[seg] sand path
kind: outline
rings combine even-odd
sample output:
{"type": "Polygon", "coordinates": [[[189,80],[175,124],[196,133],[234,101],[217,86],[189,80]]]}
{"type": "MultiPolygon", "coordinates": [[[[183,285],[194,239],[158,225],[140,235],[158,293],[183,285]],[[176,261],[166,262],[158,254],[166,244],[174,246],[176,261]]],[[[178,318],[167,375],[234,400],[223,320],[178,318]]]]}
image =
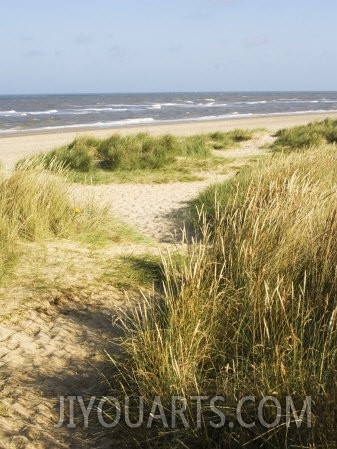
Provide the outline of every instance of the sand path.
{"type": "Polygon", "coordinates": [[[144,184],[118,184],[86,187],[80,186],[76,186],[73,190],[73,194],[77,197],[83,198],[87,195],[99,203],[103,203],[109,205],[114,216],[119,217],[146,236],[152,238],[161,243],[170,242],[181,234],[181,231],[190,201],[196,197],[198,193],[212,183],[223,180],[231,175],[217,175],[215,174],[202,181],[185,183],[155,184],[150,185],[144,184]]]}
{"type": "Polygon", "coordinates": [[[221,151],[215,151],[214,154],[221,157],[234,159],[230,165],[227,174],[221,174],[214,172],[203,173],[205,180],[193,182],[176,182],[165,184],[115,184],[92,186],[75,186],[71,189],[75,197],[83,198],[89,196],[99,203],[108,204],[113,214],[119,217],[145,235],[152,238],[161,243],[170,242],[180,236],[190,202],[203,190],[211,184],[229,179],[237,170],[239,166],[248,163],[246,159],[266,153],[265,146],[271,143],[273,139],[269,134],[264,133],[256,136],[251,140],[242,143],[240,147],[221,151]]]}

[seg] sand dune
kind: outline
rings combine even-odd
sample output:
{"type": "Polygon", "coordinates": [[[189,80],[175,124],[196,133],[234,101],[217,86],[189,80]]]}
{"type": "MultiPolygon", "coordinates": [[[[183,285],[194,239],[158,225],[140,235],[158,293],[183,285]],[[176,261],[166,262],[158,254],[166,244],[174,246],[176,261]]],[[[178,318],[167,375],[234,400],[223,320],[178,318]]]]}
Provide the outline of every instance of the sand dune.
{"type": "Polygon", "coordinates": [[[205,133],[219,130],[226,131],[232,130],[236,128],[244,128],[248,129],[259,128],[264,128],[272,132],[278,129],[308,123],[315,120],[322,120],[327,117],[337,119],[337,113],[324,114],[303,114],[251,118],[209,121],[202,121],[178,123],[154,125],[146,125],[134,127],[106,129],[98,129],[84,132],[80,130],[69,132],[59,132],[55,133],[51,132],[41,134],[25,133],[25,135],[15,135],[7,137],[0,137],[0,160],[5,170],[9,170],[13,168],[17,160],[25,156],[40,152],[44,152],[56,147],[64,145],[71,142],[76,137],[82,135],[90,135],[103,138],[108,136],[116,132],[123,134],[129,134],[137,132],[148,132],[154,135],[169,133],[180,135],[190,135],[200,133],[205,133]]]}

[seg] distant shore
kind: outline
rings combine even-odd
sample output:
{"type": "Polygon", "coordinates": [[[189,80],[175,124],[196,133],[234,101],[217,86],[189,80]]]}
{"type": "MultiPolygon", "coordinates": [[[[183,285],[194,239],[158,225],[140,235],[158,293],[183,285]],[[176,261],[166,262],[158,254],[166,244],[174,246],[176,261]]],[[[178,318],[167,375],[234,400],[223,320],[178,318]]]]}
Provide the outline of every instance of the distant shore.
{"type": "Polygon", "coordinates": [[[212,132],[221,130],[225,132],[238,128],[250,129],[259,128],[264,128],[271,132],[275,132],[279,129],[305,124],[310,122],[327,118],[337,119],[337,113],[312,113],[308,114],[278,115],[259,117],[242,118],[221,120],[199,121],[191,121],[187,122],[154,124],[137,126],[91,129],[75,128],[70,131],[67,129],[50,130],[42,132],[40,131],[29,131],[12,135],[0,136],[0,161],[3,167],[7,171],[13,169],[17,161],[21,158],[29,155],[47,151],[56,147],[68,144],[76,137],[84,135],[88,135],[103,138],[115,133],[119,133],[125,135],[140,132],[148,132],[154,135],[166,134],[185,135],[189,135],[212,132]]]}

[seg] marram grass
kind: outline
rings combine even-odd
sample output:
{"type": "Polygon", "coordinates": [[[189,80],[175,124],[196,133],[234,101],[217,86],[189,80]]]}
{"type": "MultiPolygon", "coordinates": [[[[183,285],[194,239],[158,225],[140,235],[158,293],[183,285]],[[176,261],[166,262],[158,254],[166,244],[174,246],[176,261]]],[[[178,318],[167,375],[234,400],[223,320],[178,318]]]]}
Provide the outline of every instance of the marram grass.
{"type": "Polygon", "coordinates": [[[326,119],[322,121],[311,122],[307,125],[303,125],[290,128],[282,129],[276,132],[275,136],[276,138],[271,148],[277,151],[300,151],[326,143],[332,144],[337,142],[337,120],[326,119]]]}
{"type": "MultiPolygon", "coordinates": [[[[209,423],[215,417],[209,407],[203,407],[201,426],[197,426],[195,409],[189,403],[185,414],[191,424],[189,428],[163,428],[160,421],[150,428],[135,429],[132,435],[141,442],[147,441],[149,446],[193,448],[336,448],[337,334],[337,189],[336,156],[333,148],[327,147],[304,154],[274,157],[272,164],[261,164],[260,168],[232,180],[223,188],[224,196],[216,193],[222,186],[214,186],[201,197],[207,199],[199,212],[199,240],[189,245],[188,255],[178,260],[167,255],[163,257],[164,276],[163,290],[152,298],[142,298],[137,307],[122,315],[121,320],[126,335],[122,343],[127,359],[121,364],[115,361],[118,371],[110,393],[144,397],[145,406],[149,412],[155,396],[159,396],[170,419],[171,395],[186,397],[197,395],[212,397],[219,395],[225,398],[223,411],[234,424],[232,428],[225,426],[215,430],[209,423]],[[258,401],[267,396],[273,396],[283,404],[290,395],[299,416],[305,397],[310,397],[312,402],[311,428],[304,423],[298,428],[293,419],[288,428],[283,419],[275,427],[267,428],[258,423],[249,429],[238,424],[235,413],[238,402],[243,396],[252,396],[257,399],[242,411],[244,422],[256,421],[258,401]]],[[[276,410],[270,405],[264,409],[266,421],[273,422],[276,410]]]]}
{"type": "Polygon", "coordinates": [[[47,170],[35,163],[26,162],[17,170],[7,177],[2,176],[0,182],[0,276],[6,274],[17,254],[17,242],[22,241],[32,241],[51,238],[69,238],[90,243],[115,240],[118,236],[116,231],[117,223],[111,218],[109,210],[106,206],[96,204],[88,199],[79,204],[72,199],[69,190],[69,184],[67,178],[67,172],[61,164],[53,160],[53,171],[47,170]]]}
{"type": "MultiPolygon", "coordinates": [[[[98,182],[113,181],[115,176],[117,180],[121,181],[125,175],[135,174],[138,180],[140,173],[147,181],[157,173],[156,181],[160,179],[161,175],[179,179],[184,178],[181,172],[182,159],[189,162],[187,175],[191,176],[190,172],[200,159],[206,162],[211,158],[213,149],[225,149],[252,138],[254,131],[234,130],[235,131],[195,135],[184,137],[179,137],[169,134],[156,137],[146,133],[131,134],[126,136],[114,134],[105,139],[97,139],[90,137],[83,137],[77,138],[67,146],[55,149],[43,155],[37,155],[28,158],[29,163],[38,166],[42,164],[46,169],[53,170],[56,163],[68,169],[73,180],[77,182],[98,182]]],[[[17,168],[27,163],[27,159],[17,162],[17,168]]]]}

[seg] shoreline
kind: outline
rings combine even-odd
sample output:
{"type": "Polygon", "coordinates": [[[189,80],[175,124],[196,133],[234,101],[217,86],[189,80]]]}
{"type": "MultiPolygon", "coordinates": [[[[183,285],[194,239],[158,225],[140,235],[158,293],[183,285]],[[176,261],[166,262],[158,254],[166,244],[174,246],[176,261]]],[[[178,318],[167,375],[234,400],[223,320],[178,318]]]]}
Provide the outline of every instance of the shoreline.
{"type": "Polygon", "coordinates": [[[125,132],[128,130],[149,129],[152,133],[157,127],[168,129],[174,128],[178,130],[184,129],[185,135],[185,128],[196,127],[211,129],[221,126],[228,127],[228,131],[238,127],[246,127],[249,129],[254,122],[266,122],[270,131],[276,130],[285,123],[291,122],[302,123],[304,118],[310,117],[310,121],[314,121],[323,118],[337,118],[337,112],[334,111],[330,112],[325,111],[323,112],[275,113],[267,115],[254,115],[245,117],[239,116],[237,117],[206,119],[199,118],[187,120],[171,120],[145,123],[110,126],[80,125],[79,126],[73,125],[58,126],[49,128],[41,128],[12,131],[10,130],[0,133],[0,140],[13,137],[23,137],[36,135],[55,134],[91,133],[93,132],[98,133],[125,132]]]}
{"type": "Polygon", "coordinates": [[[237,128],[251,129],[258,128],[263,128],[270,132],[275,132],[279,129],[300,125],[327,118],[337,119],[337,112],[332,113],[312,113],[285,115],[286,114],[278,115],[258,117],[221,119],[217,120],[200,120],[183,122],[148,124],[121,127],[84,129],[82,128],[50,130],[18,133],[4,136],[0,136],[0,161],[3,167],[7,171],[13,169],[17,161],[21,158],[38,153],[48,151],[54,148],[68,144],[77,137],[82,136],[91,136],[99,138],[105,138],[115,133],[126,135],[141,132],[147,132],[153,135],[172,134],[184,136],[219,131],[230,131],[237,128]]]}

